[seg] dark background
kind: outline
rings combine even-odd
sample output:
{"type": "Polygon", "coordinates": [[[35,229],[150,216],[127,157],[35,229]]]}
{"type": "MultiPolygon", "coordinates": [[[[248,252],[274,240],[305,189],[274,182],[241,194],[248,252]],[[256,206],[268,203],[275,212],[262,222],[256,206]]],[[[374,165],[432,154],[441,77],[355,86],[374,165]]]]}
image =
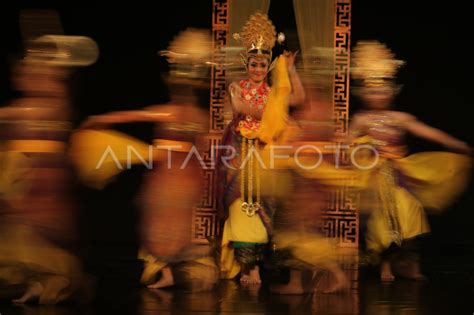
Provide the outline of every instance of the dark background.
{"type": "MultiPolygon", "coordinates": [[[[5,104],[16,95],[10,86],[9,75],[9,60],[21,55],[21,41],[18,23],[20,9],[34,8],[58,10],[66,34],[90,36],[100,47],[100,58],[96,64],[76,71],[71,82],[76,125],[89,115],[115,110],[132,109],[169,100],[169,94],[159,74],[167,70],[166,60],[156,54],[179,32],[189,26],[211,28],[212,5],[210,1],[154,1],[154,7],[149,3],[135,1],[124,4],[110,3],[109,7],[98,7],[68,0],[69,7],[51,1],[17,2],[8,8],[4,3],[0,11],[0,40],[2,44],[0,56],[0,103],[5,104]]],[[[471,12],[457,3],[437,4],[425,1],[425,5],[413,6],[413,1],[352,1],[351,46],[361,39],[376,39],[385,43],[396,53],[397,57],[407,62],[400,72],[399,81],[404,87],[396,102],[397,108],[415,115],[422,121],[439,128],[473,145],[472,117],[468,112],[472,106],[473,72],[471,49],[473,42],[471,12]]],[[[121,175],[120,179],[101,192],[82,189],[84,208],[81,221],[85,234],[84,257],[88,270],[99,278],[99,289],[106,289],[109,277],[120,278],[123,285],[113,287],[117,292],[126,292],[130,283],[136,283],[141,267],[135,263],[137,244],[136,232],[137,210],[135,199],[144,170],[138,168],[121,175]]],[[[444,213],[430,218],[433,233],[426,246],[425,265],[428,274],[443,271],[474,277],[474,234],[472,230],[474,219],[473,189],[471,184],[460,200],[444,213]]],[[[295,21],[291,1],[272,1],[269,14],[279,31],[295,30],[295,21]]],[[[146,141],[152,138],[151,124],[130,124],[119,128],[146,141]]],[[[409,137],[410,151],[445,150],[437,145],[409,137]]],[[[354,96],[351,100],[351,111],[357,110],[360,106],[354,96]]],[[[294,51],[299,47],[288,47],[294,51]]]]}

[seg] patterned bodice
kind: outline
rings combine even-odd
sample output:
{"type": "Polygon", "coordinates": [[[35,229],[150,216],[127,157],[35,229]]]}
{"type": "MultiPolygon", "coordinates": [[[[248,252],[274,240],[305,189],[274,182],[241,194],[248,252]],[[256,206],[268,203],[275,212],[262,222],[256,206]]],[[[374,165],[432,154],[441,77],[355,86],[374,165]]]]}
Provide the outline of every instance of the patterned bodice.
{"type": "MultiPolygon", "coordinates": [[[[250,108],[254,108],[263,113],[264,112],[270,90],[270,88],[266,82],[264,82],[257,88],[252,87],[249,80],[242,80],[239,82],[242,92],[242,98],[246,106],[250,108]]],[[[237,128],[238,132],[241,128],[245,128],[251,130],[257,130],[260,126],[260,119],[254,117],[250,115],[245,115],[239,122],[237,128]]]]}
{"type": "Polygon", "coordinates": [[[365,128],[366,135],[370,136],[372,143],[370,143],[376,147],[380,154],[393,157],[398,156],[404,156],[406,153],[406,148],[404,140],[405,132],[401,125],[401,122],[383,112],[367,112],[365,117],[367,118],[365,128]]]}

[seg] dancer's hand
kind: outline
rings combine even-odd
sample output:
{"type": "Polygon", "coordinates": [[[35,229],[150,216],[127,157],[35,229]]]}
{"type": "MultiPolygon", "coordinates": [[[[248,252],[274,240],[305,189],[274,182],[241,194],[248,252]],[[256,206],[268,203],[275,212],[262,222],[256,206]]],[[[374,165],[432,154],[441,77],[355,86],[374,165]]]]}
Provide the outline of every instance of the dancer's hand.
{"type": "Polygon", "coordinates": [[[229,86],[230,94],[231,98],[234,100],[242,100],[242,90],[239,84],[233,83],[229,86]]]}
{"type": "Polygon", "coordinates": [[[449,145],[455,151],[459,153],[468,155],[472,156],[473,152],[473,150],[471,146],[465,142],[463,141],[456,141],[449,145]]]}
{"type": "Polygon", "coordinates": [[[294,66],[296,55],[297,55],[299,51],[294,52],[286,51],[286,49],[283,53],[287,60],[287,67],[288,71],[294,71],[295,69],[295,64],[294,66]]]}
{"type": "Polygon", "coordinates": [[[242,89],[239,84],[235,83],[233,83],[229,86],[230,96],[231,102],[233,107],[237,112],[241,112],[243,110],[244,106],[244,101],[242,95],[242,89]]]}
{"type": "Polygon", "coordinates": [[[108,121],[107,116],[103,116],[97,115],[99,116],[91,116],[86,119],[79,127],[79,129],[103,129],[114,122],[108,121]]]}

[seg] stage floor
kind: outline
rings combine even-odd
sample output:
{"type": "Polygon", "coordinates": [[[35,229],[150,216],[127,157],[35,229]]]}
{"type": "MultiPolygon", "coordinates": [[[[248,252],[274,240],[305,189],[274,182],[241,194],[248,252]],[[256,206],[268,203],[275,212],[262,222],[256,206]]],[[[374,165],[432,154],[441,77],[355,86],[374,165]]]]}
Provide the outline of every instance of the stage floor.
{"type": "Polygon", "coordinates": [[[96,301],[89,305],[59,305],[53,306],[21,305],[12,305],[4,298],[0,303],[0,315],[26,314],[57,315],[90,314],[195,314],[203,315],[212,314],[368,314],[372,315],[395,314],[472,314],[474,310],[473,273],[464,273],[444,271],[433,274],[428,282],[420,283],[408,280],[399,280],[389,284],[381,284],[377,279],[376,274],[368,271],[361,271],[358,288],[344,293],[288,296],[271,294],[267,287],[243,287],[234,281],[221,281],[211,292],[191,293],[174,289],[162,290],[151,290],[131,286],[112,278],[108,279],[98,291],[96,301]]]}

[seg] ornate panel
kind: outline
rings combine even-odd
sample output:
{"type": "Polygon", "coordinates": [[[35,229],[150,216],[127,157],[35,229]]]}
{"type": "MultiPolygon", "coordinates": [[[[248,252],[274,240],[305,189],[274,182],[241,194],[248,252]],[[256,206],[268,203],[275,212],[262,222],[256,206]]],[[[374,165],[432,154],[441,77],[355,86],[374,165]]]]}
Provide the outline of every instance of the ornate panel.
{"type": "MultiPolygon", "coordinates": [[[[335,0],[334,54],[334,62],[335,72],[334,76],[333,105],[333,116],[336,127],[335,134],[346,134],[348,130],[349,114],[349,88],[350,78],[349,74],[350,64],[350,26],[351,0],[335,0]]],[[[358,199],[358,195],[348,187],[340,187],[332,191],[326,210],[324,214],[324,219],[321,225],[321,229],[325,235],[338,238],[342,246],[357,247],[359,239],[358,234],[358,224],[359,224],[356,206],[358,199]]],[[[340,160],[345,161],[348,157],[342,149],[340,152],[340,160]]]]}
{"type": "Polygon", "coordinates": [[[336,125],[336,132],[343,134],[347,132],[349,109],[349,77],[350,55],[350,14],[351,4],[350,0],[335,0],[335,12],[334,49],[334,63],[335,69],[333,99],[333,115],[336,125]]]}
{"type": "Polygon", "coordinates": [[[200,208],[198,207],[194,209],[193,222],[193,242],[196,243],[208,244],[208,238],[218,235],[220,228],[220,224],[217,213],[214,208],[200,208]]]}
{"type": "Polygon", "coordinates": [[[210,127],[209,134],[203,139],[205,147],[202,155],[207,167],[202,173],[206,182],[205,189],[199,206],[194,209],[193,224],[193,242],[200,243],[207,243],[207,238],[218,235],[220,231],[220,226],[217,213],[216,190],[217,185],[215,165],[218,145],[225,127],[224,114],[224,105],[226,93],[226,72],[221,62],[225,57],[223,50],[227,44],[229,28],[229,0],[213,0],[212,25],[213,63],[211,67],[210,96],[210,127]]]}
{"type": "Polygon", "coordinates": [[[226,74],[221,62],[224,58],[224,53],[222,48],[226,47],[229,27],[228,21],[229,17],[228,12],[229,9],[228,0],[213,0],[213,10],[212,17],[213,21],[212,26],[212,40],[214,52],[213,60],[214,62],[211,68],[211,90],[210,119],[210,132],[222,132],[225,126],[224,123],[224,104],[226,89],[226,74]]]}

